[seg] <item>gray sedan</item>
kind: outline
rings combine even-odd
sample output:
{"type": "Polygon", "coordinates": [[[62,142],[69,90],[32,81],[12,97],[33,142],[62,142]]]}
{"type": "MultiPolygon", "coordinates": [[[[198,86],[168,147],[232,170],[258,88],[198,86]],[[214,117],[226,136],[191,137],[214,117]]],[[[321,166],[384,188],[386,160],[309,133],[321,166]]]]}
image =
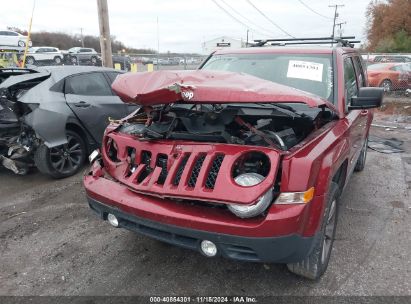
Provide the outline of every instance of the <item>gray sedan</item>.
{"type": "Polygon", "coordinates": [[[42,172],[56,178],[61,178],[73,175],[80,169],[90,151],[101,145],[101,140],[109,118],[120,119],[135,110],[137,106],[124,104],[120,99],[111,89],[111,84],[120,71],[98,67],[72,66],[55,66],[32,70],[10,71],[6,69],[0,70],[0,79],[4,79],[0,86],[0,164],[18,174],[26,174],[31,166],[35,166],[42,172]]]}

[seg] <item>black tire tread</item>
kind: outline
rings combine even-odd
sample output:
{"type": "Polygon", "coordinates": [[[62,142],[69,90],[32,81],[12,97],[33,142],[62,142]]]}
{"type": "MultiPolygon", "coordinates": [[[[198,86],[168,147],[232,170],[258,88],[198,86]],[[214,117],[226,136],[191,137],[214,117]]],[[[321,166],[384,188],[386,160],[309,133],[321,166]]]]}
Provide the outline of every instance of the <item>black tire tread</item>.
{"type": "MultiPolygon", "coordinates": [[[[319,265],[321,258],[322,247],[323,241],[323,234],[321,237],[317,237],[316,242],[312,251],[304,260],[294,263],[288,263],[287,266],[288,270],[293,273],[311,280],[318,280],[323,274],[327,268],[329,261],[329,257],[324,265],[319,265]]],[[[333,200],[338,198],[340,190],[337,183],[331,182],[329,191],[327,197],[327,205],[324,213],[320,231],[324,232],[325,224],[325,219],[328,217],[329,209],[333,200]]],[[[338,216],[338,202],[337,200],[336,220],[337,222],[338,216]]],[[[332,248],[330,255],[331,257],[332,248]]]]}
{"type": "Polygon", "coordinates": [[[361,153],[360,156],[357,161],[354,168],[354,171],[357,172],[363,171],[364,167],[365,169],[366,156],[367,150],[364,157],[363,150],[364,149],[368,149],[368,139],[365,140],[364,145],[360,153],[361,153]]]}

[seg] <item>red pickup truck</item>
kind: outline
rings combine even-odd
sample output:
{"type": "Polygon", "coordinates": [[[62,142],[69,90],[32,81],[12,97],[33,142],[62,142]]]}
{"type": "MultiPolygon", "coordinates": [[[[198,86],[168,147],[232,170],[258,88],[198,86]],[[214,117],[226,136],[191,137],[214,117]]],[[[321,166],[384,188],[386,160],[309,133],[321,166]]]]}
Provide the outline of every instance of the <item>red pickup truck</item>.
{"type": "Polygon", "coordinates": [[[162,241],[198,251],[207,257],[220,256],[243,261],[286,263],[290,271],[311,279],[318,279],[327,268],[335,235],[340,195],[353,171],[363,170],[366,160],[368,132],[373,116],[369,109],[381,106],[383,89],[367,87],[366,71],[359,53],[352,48],[337,45],[333,47],[257,47],[238,50],[227,49],[215,52],[195,71],[162,71],[119,75],[111,87],[126,102],[141,105],[140,109],[122,120],[112,122],[106,129],[101,150],[90,154],[91,168],[84,180],[89,206],[112,225],[141,233],[162,241]]]}

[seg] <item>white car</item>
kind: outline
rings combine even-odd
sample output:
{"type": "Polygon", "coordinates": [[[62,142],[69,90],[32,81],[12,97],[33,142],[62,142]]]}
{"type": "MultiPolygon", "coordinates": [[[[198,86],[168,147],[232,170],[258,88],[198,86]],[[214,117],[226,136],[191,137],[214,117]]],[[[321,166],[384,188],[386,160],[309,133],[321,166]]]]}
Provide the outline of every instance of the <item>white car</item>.
{"type": "MultiPolygon", "coordinates": [[[[21,34],[14,31],[4,30],[0,30],[0,46],[15,46],[24,47],[26,46],[27,36],[21,35],[21,34]]],[[[29,41],[29,46],[31,46],[33,42],[29,41]]]]}
{"type": "Polygon", "coordinates": [[[62,63],[64,56],[62,52],[57,48],[44,46],[45,47],[34,47],[30,48],[27,54],[26,59],[26,64],[33,65],[37,62],[46,62],[44,61],[52,62],[58,65],[62,63]]]}

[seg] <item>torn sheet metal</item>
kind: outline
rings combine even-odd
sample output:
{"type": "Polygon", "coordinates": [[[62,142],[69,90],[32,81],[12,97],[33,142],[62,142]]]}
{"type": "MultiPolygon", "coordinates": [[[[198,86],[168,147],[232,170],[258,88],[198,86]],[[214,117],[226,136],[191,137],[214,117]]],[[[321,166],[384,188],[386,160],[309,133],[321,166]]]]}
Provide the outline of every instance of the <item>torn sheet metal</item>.
{"type": "Polygon", "coordinates": [[[387,153],[385,154],[395,153],[399,153],[404,152],[404,149],[402,148],[403,142],[402,140],[397,140],[399,139],[393,138],[386,139],[376,136],[374,136],[370,135],[368,141],[368,147],[371,149],[381,153],[387,153]]]}
{"type": "Polygon", "coordinates": [[[119,75],[113,83],[112,88],[124,102],[140,104],[146,106],[179,102],[198,103],[304,103],[311,107],[326,106],[336,112],[335,107],[327,101],[315,95],[246,74],[220,71],[204,71],[200,70],[192,71],[171,71],[161,71],[141,73],[131,73],[119,75]]]}

